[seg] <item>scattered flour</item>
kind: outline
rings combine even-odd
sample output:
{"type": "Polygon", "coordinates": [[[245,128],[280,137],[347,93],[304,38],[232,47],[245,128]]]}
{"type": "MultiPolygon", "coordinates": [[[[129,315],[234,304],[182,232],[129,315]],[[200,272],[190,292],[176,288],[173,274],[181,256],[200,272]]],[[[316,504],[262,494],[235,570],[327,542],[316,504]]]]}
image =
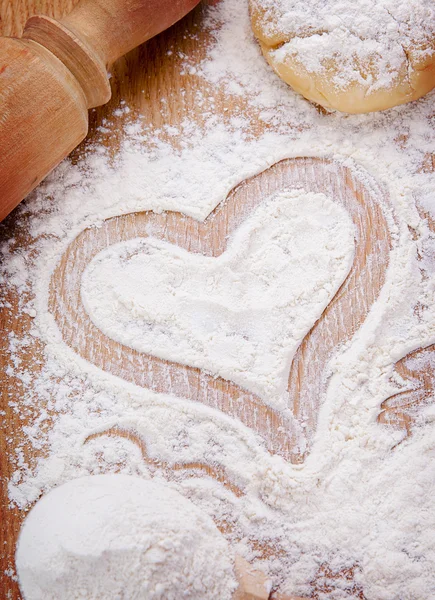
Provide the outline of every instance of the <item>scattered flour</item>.
{"type": "Polygon", "coordinates": [[[179,600],[182,596],[198,600],[229,600],[236,586],[233,571],[231,550],[210,517],[176,492],[159,483],[125,475],[100,475],[75,479],[53,490],[36,504],[26,519],[18,541],[16,562],[20,586],[26,600],[92,600],[128,598],[145,598],[151,600],[179,600]]]}
{"type": "MultiPolygon", "coordinates": [[[[221,467],[242,492],[238,495],[212,478],[176,470],[167,485],[189,498],[218,522],[229,521],[228,537],[236,551],[268,571],[277,587],[294,594],[344,600],[364,597],[374,600],[433,600],[435,587],[435,512],[431,495],[435,479],[435,435],[432,396],[414,410],[417,423],[412,436],[401,444],[402,434],[376,422],[382,402],[392,394],[410,387],[394,370],[394,363],[413,349],[435,342],[435,238],[427,216],[435,217],[435,186],[430,157],[435,152],[434,93],[416,103],[378,114],[354,116],[320,113],[276,78],[265,64],[251,32],[247,4],[241,0],[225,0],[206,10],[202,27],[212,32],[212,43],[201,62],[194,56],[185,57],[183,69],[195,68],[196,98],[202,108],[201,123],[163,111],[169,125],[158,130],[129,114],[118,156],[111,162],[102,145],[95,145],[77,166],[65,161],[19,210],[16,234],[2,241],[2,279],[12,298],[19,293],[24,334],[9,334],[10,365],[8,371],[21,397],[10,400],[9,408],[26,419],[24,443],[15,450],[16,470],[9,483],[10,502],[24,509],[55,486],[87,474],[118,472],[158,480],[169,473],[144,460],[139,442],[145,443],[150,456],[165,463],[204,462],[221,467]],[[48,305],[50,276],[67,246],[85,227],[98,227],[104,219],[135,211],[172,209],[203,220],[234,185],[283,158],[295,156],[329,156],[364,176],[364,169],[385,188],[390,202],[383,210],[388,215],[393,245],[384,289],[363,325],[330,363],[331,376],[312,452],[303,465],[291,465],[267,452],[257,435],[230,418],[198,404],[144,390],[100,370],[80,358],[64,343],[48,305]],[[26,356],[43,346],[43,363],[36,369],[26,369],[26,356]],[[113,427],[132,430],[138,442],[105,434],[113,427]],[[229,116],[221,117],[212,98],[220,96],[228,100],[229,116]],[[34,463],[26,459],[27,444],[42,456],[34,463]],[[24,249],[18,240],[28,230],[34,242],[24,249]],[[261,544],[272,550],[262,556],[261,544]]],[[[284,351],[272,356],[271,377],[266,386],[255,355],[261,347],[234,357],[203,344],[209,354],[193,355],[193,344],[211,334],[198,325],[188,327],[179,311],[192,276],[200,288],[213,265],[199,257],[188,257],[164,243],[132,241],[113,245],[94,259],[84,277],[83,293],[91,317],[112,336],[126,336],[136,310],[153,325],[133,334],[129,343],[144,347],[155,339],[155,323],[162,318],[163,332],[186,344],[191,357],[222,372],[240,372],[247,386],[263,385],[265,395],[282,388],[284,351]],[[186,281],[171,299],[172,308],[161,302],[163,290],[175,283],[167,269],[175,258],[186,270],[186,281]],[[107,298],[98,299],[93,285],[98,282],[123,305],[118,323],[113,324],[107,298]],[[118,267],[131,246],[140,251],[124,272],[116,272],[120,285],[111,285],[108,266],[118,267]],[[159,277],[153,296],[147,296],[146,277],[159,277]],[[175,310],[178,322],[169,326],[164,318],[175,310]],[[143,278],[136,287],[128,282],[139,270],[143,278]],[[161,269],[147,262],[151,254],[161,269]],[[201,264],[200,271],[192,273],[191,266],[201,264]]],[[[284,322],[293,315],[292,297],[291,251],[308,252],[314,240],[295,246],[272,216],[278,204],[287,219],[306,199],[329,213],[332,229],[320,227],[317,238],[325,271],[310,262],[313,278],[306,282],[331,294],[345,273],[351,254],[352,228],[330,198],[316,200],[302,193],[291,201],[268,205],[266,219],[256,214],[236,235],[221,263],[233,260],[241,288],[227,290],[222,282],[204,302],[206,312],[218,304],[228,309],[228,293],[242,294],[245,313],[256,317],[242,288],[254,285],[235,258],[253,270],[255,265],[243,239],[250,240],[256,218],[265,224],[254,244],[275,235],[289,253],[289,272],[271,283],[272,274],[258,270],[278,293],[265,296],[264,314],[271,308],[282,315],[267,334],[281,336],[290,354],[299,336],[286,333],[284,322]],[[335,227],[338,246],[327,246],[335,227]],[[337,273],[331,268],[337,250],[337,273]]],[[[314,320],[320,305],[313,296],[305,307],[314,320]]],[[[8,317],[11,301],[5,296],[3,310],[8,317]]],[[[105,124],[100,136],[111,135],[110,123],[105,124]]],[[[306,222],[312,227],[312,212],[306,222]]]]}

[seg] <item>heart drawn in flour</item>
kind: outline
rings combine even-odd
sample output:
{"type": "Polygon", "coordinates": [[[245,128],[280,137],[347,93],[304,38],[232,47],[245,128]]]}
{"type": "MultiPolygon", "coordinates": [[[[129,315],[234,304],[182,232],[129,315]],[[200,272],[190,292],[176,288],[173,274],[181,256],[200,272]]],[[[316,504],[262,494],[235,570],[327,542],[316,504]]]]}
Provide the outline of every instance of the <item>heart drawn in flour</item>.
{"type": "MultiPolygon", "coordinates": [[[[159,214],[151,212],[136,213],[107,220],[100,229],[84,230],[68,248],[52,279],[50,303],[65,342],[80,355],[100,368],[144,387],[190,399],[220,410],[244,423],[262,436],[270,450],[294,462],[303,462],[313,442],[319,409],[325,395],[329,360],[343,342],[348,341],[364,321],[384,282],[389,253],[390,241],[387,223],[382,211],[383,194],[367,174],[360,175],[333,161],[303,158],[284,160],[236,187],[202,224],[175,211],[159,214]],[[268,200],[301,188],[308,192],[321,193],[335,201],[337,211],[346,211],[354,226],[355,250],[351,269],[346,263],[348,255],[338,261],[335,279],[328,283],[323,280],[321,265],[312,278],[305,277],[305,290],[291,289],[291,282],[297,279],[288,272],[276,277],[272,286],[242,276],[244,270],[236,250],[238,236],[248,235],[243,223],[268,200]],[[217,297],[228,299],[220,307],[221,343],[239,345],[240,369],[235,373],[223,364],[217,364],[221,378],[207,374],[216,362],[212,343],[187,358],[190,366],[176,362],[165,351],[171,333],[182,357],[183,331],[194,331],[192,324],[197,319],[203,338],[204,328],[216,314],[201,314],[201,294],[206,295],[208,311],[213,304],[213,287],[219,281],[217,297]],[[244,352],[250,343],[262,348],[259,380],[267,379],[268,359],[276,370],[284,369],[293,356],[286,388],[286,406],[267,405],[260,396],[280,392],[260,385],[257,390],[243,379],[243,360],[249,360],[249,352],[244,352]],[[153,280],[142,286],[111,286],[104,261],[118,261],[124,285],[137,269],[146,266],[151,277],[150,257],[155,259],[153,280]],[[92,303],[92,285],[108,285],[126,311],[117,324],[110,312],[110,302],[103,303],[100,314],[92,303]],[[268,319],[284,319],[287,314],[289,322],[282,325],[282,340],[268,339],[268,319]],[[140,332],[140,326],[157,329],[162,336],[160,348],[151,348],[140,332]],[[247,297],[248,313],[261,325],[243,324],[243,311],[237,310],[237,292],[247,297]],[[297,333],[292,329],[290,305],[297,312],[297,295],[301,295],[299,323],[304,323],[297,333]],[[169,325],[175,306],[183,306],[183,293],[186,309],[175,330],[169,325]],[[240,289],[232,290],[222,276],[232,259],[232,266],[226,274],[237,271],[236,282],[240,289]],[[160,295],[159,310],[155,312],[156,298],[147,303],[145,288],[154,284],[153,293],[160,295]],[[326,286],[330,286],[322,305],[315,293],[326,286]],[[164,297],[169,288],[176,295],[171,300],[164,297]],[[179,266],[168,273],[168,264],[179,266]],[[282,341],[283,351],[275,351],[282,341]],[[83,279],[83,298],[79,291],[83,279]]],[[[304,262],[301,254],[300,261],[289,259],[283,270],[300,269],[304,262]]],[[[266,204],[266,213],[261,221],[264,229],[272,204],[266,204]]],[[[188,347],[195,348],[194,338],[188,347]]]]}
{"type": "Polygon", "coordinates": [[[137,238],[112,245],[96,255],[84,271],[81,290],[83,304],[93,323],[108,337],[140,352],[200,368],[238,384],[261,397],[273,408],[285,410],[288,373],[291,358],[305,335],[320,316],[347,275],[353,262],[354,234],[352,223],[345,210],[322,194],[308,194],[303,190],[291,190],[264,201],[237,230],[220,256],[211,257],[193,253],[155,238],[137,238]]]}

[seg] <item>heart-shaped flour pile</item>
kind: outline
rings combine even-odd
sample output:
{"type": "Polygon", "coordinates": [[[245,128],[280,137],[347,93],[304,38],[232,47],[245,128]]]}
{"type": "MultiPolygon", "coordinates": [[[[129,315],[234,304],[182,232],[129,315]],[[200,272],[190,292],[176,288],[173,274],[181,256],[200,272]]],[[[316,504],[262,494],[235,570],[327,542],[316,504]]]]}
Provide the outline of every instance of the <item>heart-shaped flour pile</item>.
{"type": "Polygon", "coordinates": [[[295,351],[303,338],[319,317],[347,275],[353,261],[354,227],[346,211],[323,194],[296,189],[275,195],[265,202],[243,223],[229,242],[226,251],[216,258],[190,253],[179,247],[154,238],[138,238],[115,244],[97,254],[83,273],[81,294],[83,303],[94,324],[107,336],[138,351],[201,368],[235,382],[265,398],[270,404],[278,406],[287,386],[288,370],[295,351]]]}

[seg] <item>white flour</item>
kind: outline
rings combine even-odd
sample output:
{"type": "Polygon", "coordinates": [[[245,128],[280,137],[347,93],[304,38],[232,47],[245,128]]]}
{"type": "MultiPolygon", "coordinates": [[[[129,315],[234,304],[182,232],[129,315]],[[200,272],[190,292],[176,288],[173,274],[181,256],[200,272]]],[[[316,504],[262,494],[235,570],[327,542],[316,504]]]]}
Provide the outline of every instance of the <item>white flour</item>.
{"type": "Polygon", "coordinates": [[[20,535],[17,552],[17,569],[21,588],[27,600],[92,600],[130,598],[146,598],[152,600],[179,600],[182,596],[198,600],[229,600],[236,586],[232,565],[233,556],[227,543],[210,518],[175,491],[155,482],[121,475],[101,475],[76,479],[55,489],[36,505],[27,518],[20,535]]]}
{"type": "MultiPolygon", "coordinates": [[[[64,162],[22,207],[22,229],[28,227],[36,242],[26,251],[12,238],[2,244],[4,283],[21,294],[22,320],[29,319],[28,332],[10,336],[10,375],[16,377],[21,396],[12,408],[29,419],[24,441],[47,454],[35,464],[27,464],[20,446],[15,455],[17,469],[9,485],[11,502],[25,509],[44,491],[78,476],[103,471],[165,478],[169,472],[146,464],[136,443],[103,435],[110,427],[130,428],[146,443],[150,455],[168,463],[199,461],[221,466],[243,493],[239,496],[213,479],[178,470],[168,483],[216,519],[233,523],[228,536],[237,551],[269,572],[276,586],[295,594],[332,599],[357,599],[362,589],[369,600],[433,600],[435,593],[434,511],[431,492],[435,479],[433,410],[430,399],[415,411],[419,425],[408,440],[391,450],[403,435],[377,422],[381,403],[392,394],[410,386],[393,371],[394,363],[413,349],[435,342],[434,236],[417,209],[435,214],[433,173],[427,173],[428,156],[435,151],[434,93],[416,103],[379,114],[356,116],[320,113],[271,74],[253,39],[245,1],[225,0],[209,10],[203,26],[212,31],[213,43],[201,65],[186,57],[183,70],[195,69],[196,97],[203,106],[204,126],[168,115],[168,125],[160,130],[132,121],[126,124],[119,154],[113,165],[99,145],[91,150],[79,166],[64,162]],[[329,365],[332,374],[311,455],[302,466],[293,466],[266,452],[258,436],[231,418],[200,405],[148,391],[103,372],[80,358],[63,342],[47,303],[50,275],[69,243],[87,226],[98,226],[104,219],[130,211],[174,209],[203,220],[234,185],[286,156],[329,156],[364,174],[364,167],[389,192],[391,208],[383,207],[389,218],[393,246],[386,282],[364,325],[329,365]],[[209,98],[218,93],[242,103],[244,110],[222,119],[209,98]],[[33,375],[23,368],[25,354],[43,342],[45,365],[33,375]],[[271,545],[275,552],[267,558],[260,556],[252,538],[271,545]],[[357,583],[352,587],[339,572],[350,568],[357,583]]],[[[154,342],[175,361],[187,347],[191,359],[216,372],[238,374],[252,390],[260,386],[269,398],[284,385],[283,364],[300,337],[287,329],[287,322],[295,313],[301,336],[321,308],[320,299],[293,279],[290,271],[298,256],[317,244],[324,267],[308,260],[309,286],[325,291],[325,303],[344,276],[351,256],[352,227],[332,198],[317,199],[301,194],[289,202],[267,205],[237,233],[226,256],[216,260],[238,274],[241,286],[230,290],[222,279],[204,301],[204,311],[227,310],[230,292],[242,300],[244,313],[254,321],[251,292],[260,295],[262,281],[283,295],[264,294],[263,316],[277,311],[283,318],[272,324],[265,342],[251,326],[251,350],[232,356],[205,343],[207,333],[197,322],[189,327],[180,311],[190,283],[202,288],[209,269],[219,278],[216,265],[157,242],[117,244],[100,254],[87,269],[83,290],[91,316],[105,332],[126,341],[130,324],[134,323],[133,343],[144,348],[154,342]],[[304,202],[331,218],[304,246],[294,245],[273,215],[278,204],[284,215],[298,214],[312,231],[313,212],[301,213],[304,202]],[[269,241],[260,260],[253,261],[246,239],[256,244],[274,237],[295,259],[277,279],[267,269],[269,241]],[[170,266],[177,257],[187,277],[170,302],[163,290],[174,289],[170,266]],[[99,300],[95,286],[98,281],[123,307],[115,324],[107,296],[99,300]],[[162,337],[155,336],[155,326],[138,330],[133,310],[144,318],[163,322],[162,337]],[[144,284],[130,285],[140,270],[141,277],[160,277],[150,297],[144,284]],[[142,250],[124,272],[117,269],[130,246],[142,250]],[[274,334],[283,340],[283,350],[268,353],[274,334]],[[297,314],[296,289],[301,291],[306,307],[297,314]],[[169,333],[177,340],[172,355],[166,346],[169,333]],[[203,342],[206,354],[192,352],[197,341],[203,342]],[[265,227],[251,238],[257,218],[265,227]],[[110,265],[115,269],[116,287],[110,283],[110,265]],[[251,282],[242,264],[257,273],[251,282]],[[270,372],[259,363],[268,354],[270,372]],[[167,321],[169,314],[176,314],[174,326],[167,321]],[[336,228],[335,246],[328,245],[336,228]],[[337,271],[331,268],[337,251],[337,271]]]]}
{"type": "Polygon", "coordinates": [[[252,0],[252,5],[264,13],[265,34],[278,48],[273,52],[277,60],[282,60],[287,56],[291,56],[303,64],[309,72],[328,75],[332,60],[339,67],[333,78],[335,85],[345,89],[355,81],[366,86],[371,83],[370,89],[391,87],[409,66],[433,56],[432,40],[435,33],[435,11],[431,0],[364,0],[356,2],[349,0],[316,0],[308,2],[300,2],[296,0],[252,0]]]}

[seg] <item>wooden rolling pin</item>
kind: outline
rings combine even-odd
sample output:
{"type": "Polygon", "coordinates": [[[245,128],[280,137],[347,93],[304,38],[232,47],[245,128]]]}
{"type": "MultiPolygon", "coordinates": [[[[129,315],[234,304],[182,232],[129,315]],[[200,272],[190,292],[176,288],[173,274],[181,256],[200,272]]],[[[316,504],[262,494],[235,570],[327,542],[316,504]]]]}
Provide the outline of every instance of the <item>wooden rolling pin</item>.
{"type": "Polygon", "coordinates": [[[88,109],[104,104],[110,99],[111,93],[106,68],[118,58],[179,20],[197,4],[200,0],[82,0],[68,16],[59,21],[45,16],[34,16],[27,20],[22,39],[0,37],[0,221],[63,159],[85,138],[88,130],[88,109]]]}

